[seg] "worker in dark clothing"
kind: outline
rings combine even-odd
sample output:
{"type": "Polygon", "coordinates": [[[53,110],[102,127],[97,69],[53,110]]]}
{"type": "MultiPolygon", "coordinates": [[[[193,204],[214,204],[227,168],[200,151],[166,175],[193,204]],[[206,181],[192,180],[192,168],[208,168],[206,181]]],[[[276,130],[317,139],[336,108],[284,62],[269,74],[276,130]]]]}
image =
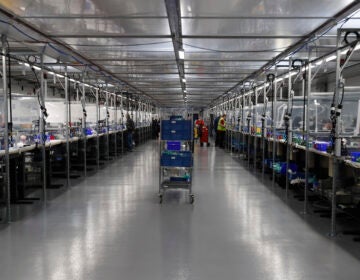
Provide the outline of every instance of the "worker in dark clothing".
{"type": "Polygon", "coordinates": [[[133,150],[133,135],[135,131],[135,125],[133,120],[131,119],[129,114],[127,114],[126,116],[126,120],[127,138],[127,147],[128,151],[132,152],[133,150]]]}
{"type": "Polygon", "coordinates": [[[220,116],[217,116],[214,120],[214,130],[215,142],[215,146],[218,146],[219,145],[218,141],[218,137],[216,136],[218,136],[217,131],[218,123],[220,119],[220,116]]]}

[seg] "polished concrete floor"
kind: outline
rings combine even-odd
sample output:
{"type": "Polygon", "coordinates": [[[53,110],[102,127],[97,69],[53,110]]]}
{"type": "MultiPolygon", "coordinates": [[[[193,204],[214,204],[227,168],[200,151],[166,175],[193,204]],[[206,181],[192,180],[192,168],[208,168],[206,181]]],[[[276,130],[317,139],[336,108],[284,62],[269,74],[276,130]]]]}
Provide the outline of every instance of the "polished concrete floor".
{"type": "Polygon", "coordinates": [[[245,169],[228,154],[213,147],[196,149],[194,179],[195,205],[188,205],[186,192],[168,192],[163,205],[158,205],[158,144],[154,141],[137,148],[135,152],[126,155],[50,202],[45,209],[14,223],[0,231],[0,280],[74,280],[78,279],[95,280],[243,280],[301,280],[360,279],[360,261],[345,251],[332,240],[314,230],[256,177],[245,169]]]}

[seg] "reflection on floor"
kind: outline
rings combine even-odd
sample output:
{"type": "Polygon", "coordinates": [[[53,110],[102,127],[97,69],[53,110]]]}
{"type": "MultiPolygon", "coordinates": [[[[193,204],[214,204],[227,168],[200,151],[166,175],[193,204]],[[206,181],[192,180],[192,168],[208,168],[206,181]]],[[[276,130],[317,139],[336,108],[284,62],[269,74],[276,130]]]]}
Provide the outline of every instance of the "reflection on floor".
{"type": "Polygon", "coordinates": [[[196,196],[194,205],[188,205],[186,192],[169,192],[162,205],[158,205],[158,153],[157,142],[153,141],[146,145],[138,147],[136,151],[123,157],[75,186],[50,202],[47,208],[12,224],[0,231],[1,250],[0,255],[1,279],[8,280],[34,279],[59,280],[63,279],[112,280],[124,279],[129,280],[178,280],[189,279],[193,280],[246,279],[250,280],[283,279],[327,279],[360,279],[360,262],[330,239],[314,230],[304,219],[289,207],[270,189],[262,184],[260,180],[225,152],[213,147],[197,147],[195,153],[194,192],[196,196]]]}

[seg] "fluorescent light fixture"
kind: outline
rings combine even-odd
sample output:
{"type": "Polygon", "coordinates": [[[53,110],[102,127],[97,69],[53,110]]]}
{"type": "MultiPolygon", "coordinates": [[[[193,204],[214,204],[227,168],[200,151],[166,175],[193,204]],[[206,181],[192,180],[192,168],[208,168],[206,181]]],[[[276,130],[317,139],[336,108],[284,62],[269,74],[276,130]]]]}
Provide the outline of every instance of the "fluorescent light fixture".
{"type": "Polygon", "coordinates": [[[68,79],[72,82],[77,82],[73,79],[68,79]]]}
{"type": "Polygon", "coordinates": [[[49,73],[48,71],[48,74],[55,75],[55,73],[50,71],[49,73]]]}
{"type": "Polygon", "coordinates": [[[182,78],[182,82],[185,83],[186,83],[186,79],[184,78],[182,78]]]}
{"type": "Polygon", "coordinates": [[[182,91],[185,93],[187,93],[187,90],[182,91]]]}
{"type": "Polygon", "coordinates": [[[332,56],[331,56],[327,58],[326,57],[326,62],[329,62],[336,59],[337,57],[338,56],[334,55],[332,56]]]}
{"type": "Polygon", "coordinates": [[[184,60],[185,58],[185,54],[184,50],[180,49],[178,53],[179,55],[179,59],[184,60]]]}
{"type": "Polygon", "coordinates": [[[39,71],[40,69],[41,71],[41,68],[36,66],[33,66],[34,69],[39,71]]]}
{"type": "Polygon", "coordinates": [[[342,51],[341,54],[342,55],[343,55],[347,54],[348,50],[349,49],[346,49],[342,51]]]}
{"type": "Polygon", "coordinates": [[[317,65],[321,65],[323,62],[323,60],[321,60],[315,63],[317,65]]]}
{"type": "Polygon", "coordinates": [[[56,73],[56,76],[61,78],[65,77],[64,76],[56,73]]]}

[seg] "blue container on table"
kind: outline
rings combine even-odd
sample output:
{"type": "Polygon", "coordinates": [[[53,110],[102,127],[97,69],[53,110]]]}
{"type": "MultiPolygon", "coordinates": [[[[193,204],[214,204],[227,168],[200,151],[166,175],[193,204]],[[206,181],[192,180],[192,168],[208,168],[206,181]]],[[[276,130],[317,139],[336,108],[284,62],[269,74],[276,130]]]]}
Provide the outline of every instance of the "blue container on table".
{"type": "Polygon", "coordinates": [[[360,162],[360,151],[356,152],[352,152],[350,153],[351,159],[353,162],[360,162]]]}
{"type": "Polygon", "coordinates": [[[330,146],[330,142],[324,141],[315,141],[314,144],[314,148],[317,150],[326,152],[328,147],[330,146]]]}

